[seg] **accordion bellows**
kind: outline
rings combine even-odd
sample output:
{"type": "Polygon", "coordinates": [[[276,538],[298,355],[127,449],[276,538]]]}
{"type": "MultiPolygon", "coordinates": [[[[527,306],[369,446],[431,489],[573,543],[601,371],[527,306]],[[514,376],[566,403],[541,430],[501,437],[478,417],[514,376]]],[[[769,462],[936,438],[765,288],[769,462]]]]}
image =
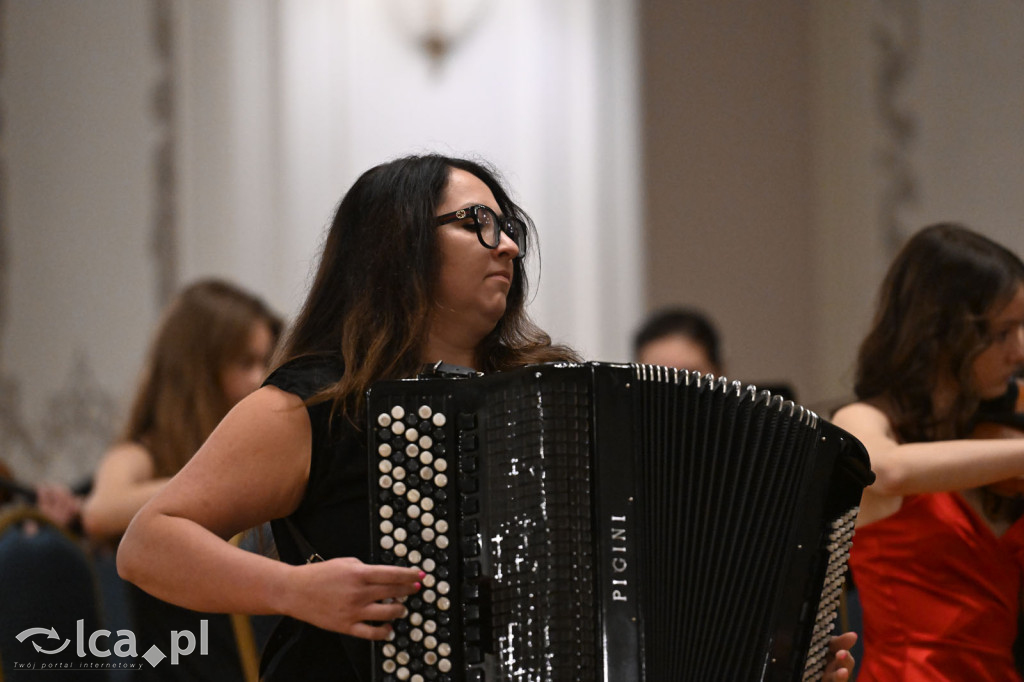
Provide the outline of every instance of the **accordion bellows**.
{"type": "Polygon", "coordinates": [[[368,394],[373,562],[417,566],[427,574],[420,592],[407,600],[408,616],[396,622],[391,639],[374,645],[374,680],[633,681],[818,680],[824,668],[861,493],[873,479],[867,455],[856,439],[801,406],[737,382],[657,366],[592,363],[539,365],[473,378],[432,378],[377,383],[368,394]]]}

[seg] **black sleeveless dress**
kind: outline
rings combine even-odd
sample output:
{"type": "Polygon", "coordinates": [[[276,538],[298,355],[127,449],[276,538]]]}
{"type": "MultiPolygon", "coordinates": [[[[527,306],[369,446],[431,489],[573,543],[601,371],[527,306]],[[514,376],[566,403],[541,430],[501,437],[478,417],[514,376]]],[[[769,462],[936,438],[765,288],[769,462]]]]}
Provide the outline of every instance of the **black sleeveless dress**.
{"type": "MultiPolygon", "coordinates": [[[[369,493],[365,437],[343,418],[331,419],[331,400],[307,407],[312,430],[312,447],[309,479],[303,499],[288,520],[278,519],[272,522],[273,534],[281,559],[296,566],[305,563],[308,553],[303,542],[308,543],[323,559],[352,557],[368,562],[370,541],[369,493]],[[296,539],[296,532],[304,539],[296,539]]],[[[271,636],[264,651],[261,667],[263,680],[327,680],[369,682],[371,645],[368,641],[331,632],[286,617],[271,636]]],[[[307,357],[291,361],[274,371],[263,385],[273,385],[305,400],[342,378],[343,368],[340,359],[328,357],[307,357]]]]}

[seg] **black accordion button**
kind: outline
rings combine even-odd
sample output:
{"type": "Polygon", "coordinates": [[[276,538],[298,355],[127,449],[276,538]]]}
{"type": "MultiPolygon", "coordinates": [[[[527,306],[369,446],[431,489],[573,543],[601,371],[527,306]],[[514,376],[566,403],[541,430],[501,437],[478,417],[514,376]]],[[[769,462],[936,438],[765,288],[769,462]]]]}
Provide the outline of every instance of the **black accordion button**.
{"type": "Polygon", "coordinates": [[[477,425],[476,415],[473,413],[460,413],[457,418],[457,425],[460,430],[469,430],[476,429],[477,425]]]}

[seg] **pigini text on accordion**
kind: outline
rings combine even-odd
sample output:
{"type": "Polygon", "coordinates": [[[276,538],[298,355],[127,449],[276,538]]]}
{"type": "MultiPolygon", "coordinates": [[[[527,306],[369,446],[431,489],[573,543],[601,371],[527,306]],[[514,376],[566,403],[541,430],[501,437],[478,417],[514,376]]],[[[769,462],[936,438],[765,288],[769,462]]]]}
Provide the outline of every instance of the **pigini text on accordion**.
{"type": "Polygon", "coordinates": [[[391,638],[374,645],[374,680],[684,681],[820,680],[840,594],[861,491],[874,479],[861,444],[814,413],[770,393],[721,378],[656,366],[589,363],[539,365],[472,378],[427,378],[377,383],[367,395],[374,562],[419,566],[426,574],[421,592],[407,599],[408,615],[395,622],[391,638]]]}

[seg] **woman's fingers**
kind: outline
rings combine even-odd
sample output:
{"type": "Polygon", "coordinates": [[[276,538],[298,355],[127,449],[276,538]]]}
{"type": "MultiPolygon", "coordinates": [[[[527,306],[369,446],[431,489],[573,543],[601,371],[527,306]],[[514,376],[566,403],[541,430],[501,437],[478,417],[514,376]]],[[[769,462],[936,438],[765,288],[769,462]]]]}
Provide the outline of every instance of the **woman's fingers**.
{"type": "Polygon", "coordinates": [[[360,622],[354,624],[347,633],[353,636],[369,640],[385,640],[392,631],[390,624],[374,625],[366,623],[360,622]]]}

